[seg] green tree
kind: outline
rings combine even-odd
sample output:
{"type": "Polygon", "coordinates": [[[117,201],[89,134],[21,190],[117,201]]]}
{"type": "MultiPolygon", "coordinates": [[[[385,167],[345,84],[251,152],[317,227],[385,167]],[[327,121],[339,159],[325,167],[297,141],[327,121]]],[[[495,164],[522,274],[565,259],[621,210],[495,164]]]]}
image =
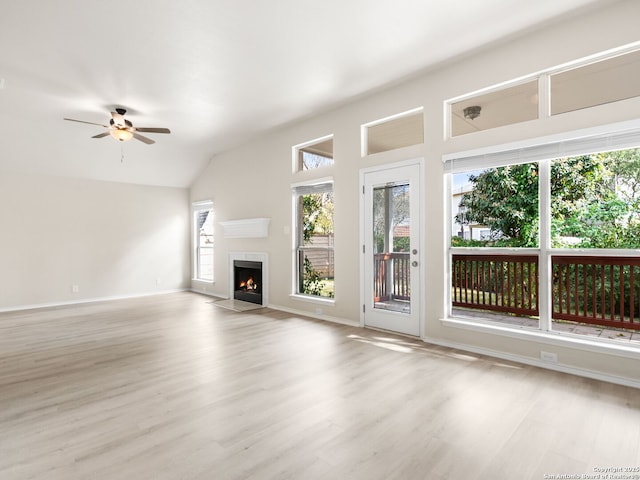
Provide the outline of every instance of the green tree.
{"type": "Polygon", "coordinates": [[[552,177],[552,243],[554,247],[602,248],[638,248],[640,244],[640,150],[635,149],[601,153],[553,163],[558,172],[558,178],[552,177]],[[573,196],[570,189],[572,182],[579,182],[585,187],[573,196]],[[576,161],[588,166],[584,169],[572,168],[576,161]],[[574,242],[567,244],[565,238],[573,238],[574,242]]]}
{"type": "MultiPolygon", "coordinates": [[[[392,229],[396,226],[404,224],[409,224],[410,212],[409,185],[392,185],[390,186],[378,187],[373,190],[373,228],[375,247],[376,252],[381,253],[385,251],[384,239],[387,227],[392,229]],[[389,210],[389,219],[392,225],[386,225],[387,210],[389,210]]],[[[405,237],[399,237],[393,239],[392,251],[409,251],[409,238],[405,237]]]]}
{"type": "Polygon", "coordinates": [[[465,218],[455,217],[458,223],[468,222],[486,225],[493,232],[494,237],[489,243],[493,244],[525,247],[530,246],[537,246],[538,226],[538,165],[534,163],[488,169],[477,175],[470,175],[469,180],[474,186],[473,190],[463,196],[461,204],[465,210],[465,218]]]}
{"type": "MultiPolygon", "coordinates": [[[[301,205],[303,244],[306,245],[310,244],[313,236],[318,234],[329,235],[333,235],[333,221],[334,205],[332,192],[325,192],[302,195],[300,198],[301,205]]],[[[302,293],[319,296],[328,296],[333,297],[333,291],[326,292],[326,283],[320,274],[314,267],[312,263],[305,255],[303,262],[303,275],[301,289],[302,293]]]]}
{"type": "MultiPolygon", "coordinates": [[[[476,175],[470,175],[469,180],[473,185],[473,190],[462,197],[461,206],[465,207],[464,219],[460,214],[456,218],[457,223],[468,222],[485,225],[492,231],[494,238],[486,242],[457,240],[458,245],[487,245],[525,247],[538,247],[539,224],[538,189],[539,168],[537,163],[524,164],[488,169],[476,175]]],[[[580,227],[584,225],[584,219],[579,213],[585,211],[587,198],[592,203],[599,204],[611,198],[611,174],[606,168],[604,161],[596,156],[577,156],[553,162],[551,168],[551,200],[552,230],[554,237],[567,236],[576,236],[580,227]]]]}

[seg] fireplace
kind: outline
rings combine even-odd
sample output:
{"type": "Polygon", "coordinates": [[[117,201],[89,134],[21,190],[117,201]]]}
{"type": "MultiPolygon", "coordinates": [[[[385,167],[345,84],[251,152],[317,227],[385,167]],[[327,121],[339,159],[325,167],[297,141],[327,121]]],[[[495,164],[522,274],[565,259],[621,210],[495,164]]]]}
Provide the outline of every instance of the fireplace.
{"type": "Polygon", "coordinates": [[[262,267],[263,263],[259,261],[241,260],[233,260],[233,298],[238,300],[263,305],[263,274],[262,267]]]}

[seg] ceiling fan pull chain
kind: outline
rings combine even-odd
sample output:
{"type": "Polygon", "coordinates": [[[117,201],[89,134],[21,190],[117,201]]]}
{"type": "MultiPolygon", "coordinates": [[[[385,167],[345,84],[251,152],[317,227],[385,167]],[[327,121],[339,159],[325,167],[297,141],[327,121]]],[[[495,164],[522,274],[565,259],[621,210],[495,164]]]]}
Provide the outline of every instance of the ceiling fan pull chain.
{"type": "Polygon", "coordinates": [[[125,162],[124,161],[124,148],[122,144],[121,145],[121,163],[125,162]]]}

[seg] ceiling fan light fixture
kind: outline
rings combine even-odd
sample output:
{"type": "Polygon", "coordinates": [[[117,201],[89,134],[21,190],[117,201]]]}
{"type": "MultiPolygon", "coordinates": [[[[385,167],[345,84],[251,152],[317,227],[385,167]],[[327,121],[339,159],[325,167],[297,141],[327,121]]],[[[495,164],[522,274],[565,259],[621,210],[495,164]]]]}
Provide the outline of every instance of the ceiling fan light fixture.
{"type": "Polygon", "coordinates": [[[123,129],[115,128],[117,129],[111,129],[110,131],[110,135],[115,139],[122,142],[127,141],[133,138],[133,133],[127,130],[123,129]]]}
{"type": "Polygon", "coordinates": [[[112,117],[107,124],[104,124],[68,118],[64,118],[64,120],[87,124],[100,126],[106,129],[106,130],[90,138],[98,139],[110,136],[116,140],[122,142],[131,140],[132,138],[148,145],[154,144],[155,141],[139,133],[147,133],[170,134],[170,129],[158,127],[133,127],[132,122],[124,117],[126,110],[122,108],[117,108],[115,112],[111,112],[112,117]]]}

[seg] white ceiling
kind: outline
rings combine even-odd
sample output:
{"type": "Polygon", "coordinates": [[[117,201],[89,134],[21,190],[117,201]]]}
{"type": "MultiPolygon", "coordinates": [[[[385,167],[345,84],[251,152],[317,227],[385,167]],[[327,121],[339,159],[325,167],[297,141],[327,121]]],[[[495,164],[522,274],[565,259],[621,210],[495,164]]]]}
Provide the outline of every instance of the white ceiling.
{"type": "Polygon", "coordinates": [[[264,131],[305,116],[337,106],[352,97],[412,75],[438,63],[543,24],[559,16],[575,14],[585,8],[612,3],[608,0],[188,0],[173,2],[164,0],[18,0],[3,2],[0,11],[0,103],[0,170],[58,175],[145,184],[187,187],[215,154],[235,146],[264,131]],[[106,124],[115,105],[124,107],[136,127],[170,127],[172,135],[147,134],[158,143],[149,146],[134,140],[120,144],[110,137],[91,139],[103,128],[61,120],[66,117],[106,124]]]}

